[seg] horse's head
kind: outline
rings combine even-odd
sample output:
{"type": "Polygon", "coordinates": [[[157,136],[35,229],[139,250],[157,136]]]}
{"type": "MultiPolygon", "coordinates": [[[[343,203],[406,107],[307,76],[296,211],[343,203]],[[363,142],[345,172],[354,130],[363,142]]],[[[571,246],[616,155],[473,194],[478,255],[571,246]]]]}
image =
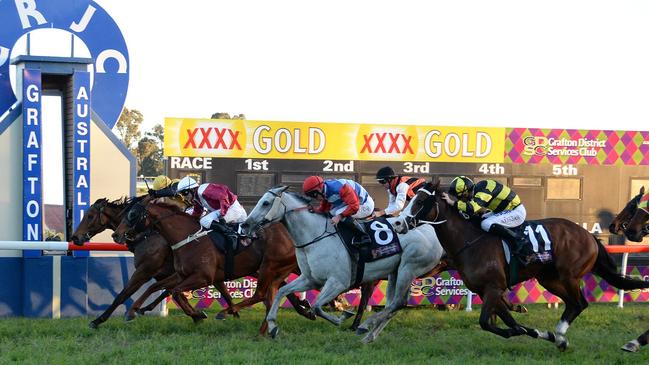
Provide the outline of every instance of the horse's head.
{"type": "Polygon", "coordinates": [[[645,191],[644,185],[640,190],[640,193],[630,200],[623,209],[614,219],[610,225],[609,228],[610,233],[615,234],[624,234],[624,232],[627,228],[629,222],[635,213],[641,198],[644,195],[645,191]]]}
{"type": "Polygon", "coordinates": [[[255,231],[268,225],[268,224],[282,220],[287,210],[287,208],[283,200],[284,194],[288,188],[288,186],[281,186],[270,189],[264,194],[250,213],[245,221],[241,225],[244,234],[248,235],[252,235],[255,231]]]}
{"type": "Polygon", "coordinates": [[[115,213],[108,207],[108,200],[104,198],[98,200],[91,205],[71,237],[71,241],[76,245],[81,246],[85,242],[89,241],[92,237],[100,233],[110,226],[111,220],[111,215],[115,213]]]}
{"type": "Polygon", "coordinates": [[[640,243],[645,235],[649,234],[649,226],[646,224],[649,220],[649,194],[645,194],[640,199],[635,210],[635,212],[629,221],[624,233],[629,240],[640,243]]]}
{"type": "Polygon", "coordinates": [[[424,221],[437,224],[440,220],[440,203],[444,203],[440,196],[439,186],[440,182],[438,180],[434,182],[428,182],[421,188],[417,192],[400,214],[398,219],[394,223],[397,232],[402,233],[406,232],[409,225],[416,225],[417,221],[424,221]]]}
{"type": "Polygon", "coordinates": [[[148,228],[150,223],[148,209],[147,209],[152,198],[148,196],[144,196],[143,198],[137,198],[132,200],[124,209],[122,213],[122,218],[118,226],[114,231],[112,236],[114,241],[118,243],[126,243],[126,241],[135,241],[138,233],[145,232],[148,228]]]}

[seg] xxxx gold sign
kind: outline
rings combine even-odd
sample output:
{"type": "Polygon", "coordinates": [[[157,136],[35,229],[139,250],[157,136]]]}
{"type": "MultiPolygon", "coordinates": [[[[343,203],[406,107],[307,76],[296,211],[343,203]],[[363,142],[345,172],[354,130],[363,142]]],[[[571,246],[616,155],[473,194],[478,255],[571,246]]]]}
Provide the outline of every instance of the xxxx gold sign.
{"type": "Polygon", "coordinates": [[[469,162],[504,162],[505,128],[477,127],[444,127],[393,125],[366,125],[331,123],[277,122],[242,120],[230,120],[166,118],[164,155],[170,156],[303,159],[346,160],[469,162]]]}

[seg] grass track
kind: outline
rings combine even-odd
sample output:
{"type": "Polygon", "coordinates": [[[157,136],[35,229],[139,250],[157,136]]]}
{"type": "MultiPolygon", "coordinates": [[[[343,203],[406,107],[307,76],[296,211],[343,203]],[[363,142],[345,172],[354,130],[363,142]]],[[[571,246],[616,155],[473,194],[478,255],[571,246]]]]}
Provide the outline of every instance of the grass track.
{"type": "MultiPolygon", "coordinates": [[[[649,345],[637,354],[624,353],[618,348],[649,328],[649,306],[645,304],[627,304],[622,311],[613,304],[592,304],[569,329],[570,348],[562,354],[549,342],[523,337],[506,340],[479,329],[477,312],[444,312],[429,308],[404,310],[396,316],[374,344],[362,345],[353,333],[336,328],[321,319],[311,322],[288,310],[282,310],[279,315],[280,334],[276,340],[256,337],[256,332],[263,315],[262,307],[244,310],[240,320],[215,321],[211,318],[196,326],[180,312],[172,312],[168,318],[144,317],[125,324],[120,317],[114,317],[97,330],[89,330],[87,317],[57,320],[14,318],[0,318],[0,364],[18,363],[37,364],[235,364],[245,363],[297,364],[552,364],[649,364],[649,345]]],[[[562,310],[547,309],[544,305],[532,305],[528,314],[513,314],[524,324],[542,329],[554,329],[562,310]]]]}

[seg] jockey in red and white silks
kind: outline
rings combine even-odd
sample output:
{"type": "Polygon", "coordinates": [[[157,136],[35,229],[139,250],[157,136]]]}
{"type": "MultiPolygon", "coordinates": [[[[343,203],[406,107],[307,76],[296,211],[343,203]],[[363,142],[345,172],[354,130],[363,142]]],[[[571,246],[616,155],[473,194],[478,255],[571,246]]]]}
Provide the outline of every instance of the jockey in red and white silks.
{"type": "Polygon", "coordinates": [[[206,210],[206,214],[200,219],[200,225],[209,230],[213,221],[219,221],[221,217],[228,223],[241,223],[247,218],[247,214],[245,210],[238,201],[236,195],[225,185],[214,183],[206,183],[199,186],[191,177],[184,177],[178,184],[178,193],[184,196],[190,203],[193,207],[192,215],[198,217],[206,210]]]}

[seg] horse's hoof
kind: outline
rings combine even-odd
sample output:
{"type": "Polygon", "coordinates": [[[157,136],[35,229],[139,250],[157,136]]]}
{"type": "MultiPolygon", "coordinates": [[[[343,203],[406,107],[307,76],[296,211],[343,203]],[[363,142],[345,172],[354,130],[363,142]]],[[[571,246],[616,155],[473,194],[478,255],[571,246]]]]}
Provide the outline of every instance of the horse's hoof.
{"type": "Polygon", "coordinates": [[[126,322],[130,322],[136,318],[136,315],[130,312],[127,312],[125,316],[125,320],[126,322]]]}
{"type": "Polygon", "coordinates": [[[519,305],[519,307],[517,311],[519,313],[528,313],[528,309],[524,306],[523,305],[519,305]]]}
{"type": "Polygon", "coordinates": [[[356,329],[356,335],[361,335],[365,334],[369,332],[369,329],[364,327],[360,327],[356,329]]]}
{"type": "Polygon", "coordinates": [[[357,325],[352,325],[352,326],[348,328],[348,330],[353,332],[357,331],[358,327],[357,325]]]}
{"type": "Polygon", "coordinates": [[[278,327],[273,327],[269,332],[270,337],[273,339],[275,339],[279,331],[278,327]]]}
{"type": "Polygon", "coordinates": [[[232,315],[236,318],[239,319],[240,317],[239,313],[237,312],[236,312],[232,315]]]}
{"type": "Polygon", "coordinates": [[[556,345],[558,349],[562,352],[566,350],[567,349],[569,344],[567,340],[568,339],[564,339],[564,340],[559,341],[556,345]]]}
{"type": "Polygon", "coordinates": [[[375,340],[375,336],[371,333],[369,333],[360,341],[364,344],[367,344],[373,342],[375,340]]]}
{"type": "Polygon", "coordinates": [[[207,314],[203,311],[201,311],[200,313],[199,311],[199,315],[198,317],[202,319],[204,319],[208,318],[207,314]]]}
{"type": "Polygon", "coordinates": [[[141,316],[145,316],[144,315],[146,311],[146,310],[139,308],[141,309],[138,309],[134,312],[137,312],[135,313],[141,316]]]}
{"type": "Polygon", "coordinates": [[[341,320],[343,321],[352,317],[355,316],[355,313],[351,311],[347,310],[345,310],[342,312],[342,316],[341,320]]]}
{"type": "Polygon", "coordinates": [[[89,326],[90,329],[98,329],[99,325],[99,323],[94,322],[96,321],[91,321],[88,326],[89,326]]]}
{"type": "Polygon", "coordinates": [[[621,347],[621,350],[628,352],[632,352],[633,353],[638,352],[639,348],[640,348],[639,343],[635,340],[628,342],[628,343],[621,347]]]}
{"type": "Polygon", "coordinates": [[[225,320],[226,318],[226,314],[223,312],[219,312],[215,317],[216,320],[225,320]]]}

